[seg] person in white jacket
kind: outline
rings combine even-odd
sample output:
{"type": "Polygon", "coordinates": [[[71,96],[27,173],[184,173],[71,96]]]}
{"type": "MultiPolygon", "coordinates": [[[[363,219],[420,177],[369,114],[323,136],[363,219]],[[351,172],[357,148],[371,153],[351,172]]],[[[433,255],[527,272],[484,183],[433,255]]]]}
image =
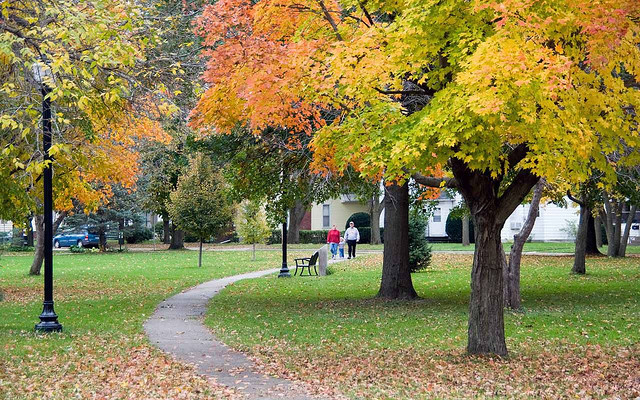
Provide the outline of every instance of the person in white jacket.
{"type": "Polygon", "coordinates": [[[347,242],[348,248],[348,259],[355,258],[356,256],[356,244],[360,239],[360,234],[353,221],[349,221],[349,228],[346,229],[344,236],[345,241],[347,242]]]}

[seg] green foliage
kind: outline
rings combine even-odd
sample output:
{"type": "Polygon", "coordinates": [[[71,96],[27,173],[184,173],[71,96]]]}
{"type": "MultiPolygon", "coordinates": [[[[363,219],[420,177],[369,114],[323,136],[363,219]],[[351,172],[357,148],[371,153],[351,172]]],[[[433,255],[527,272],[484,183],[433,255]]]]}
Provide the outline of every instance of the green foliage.
{"type": "Polygon", "coordinates": [[[21,252],[30,253],[34,251],[34,247],[22,245],[17,245],[11,244],[5,247],[4,246],[4,251],[11,252],[21,252]]]}
{"type": "Polygon", "coordinates": [[[153,239],[153,232],[152,230],[141,225],[135,225],[131,227],[127,227],[124,231],[124,235],[125,241],[129,244],[143,243],[145,240],[149,240],[153,239]]]}
{"type": "Polygon", "coordinates": [[[153,230],[157,237],[162,238],[164,233],[164,225],[163,221],[162,221],[155,223],[153,230]]]}
{"type": "MultiPolygon", "coordinates": [[[[300,230],[299,234],[300,236],[300,243],[319,244],[325,244],[329,230],[300,230]]],[[[360,240],[359,244],[367,244],[371,242],[371,227],[364,227],[362,228],[358,228],[360,235],[360,240]]],[[[381,236],[382,237],[384,232],[384,228],[380,228],[381,236]]],[[[269,244],[273,243],[270,240],[269,244]]]]}
{"type": "Polygon", "coordinates": [[[300,243],[323,244],[327,242],[327,237],[329,230],[300,230],[299,234],[300,239],[300,243]]]}
{"type": "MultiPolygon", "coordinates": [[[[458,243],[462,243],[462,217],[460,213],[450,213],[447,218],[445,226],[445,230],[451,242],[458,243]]],[[[474,243],[474,227],[473,220],[471,217],[469,220],[469,235],[470,243],[474,243]]]]}
{"type": "Polygon", "coordinates": [[[349,227],[349,222],[353,221],[356,228],[361,229],[359,228],[370,227],[371,225],[370,216],[368,213],[362,212],[359,212],[352,214],[347,220],[345,224],[345,229],[349,227]]]}
{"type": "Polygon", "coordinates": [[[72,245],[69,249],[71,253],[80,253],[78,254],[85,253],[86,251],[86,249],[84,247],[80,246],[72,245]]]}
{"type": "Polygon", "coordinates": [[[411,213],[409,221],[409,264],[411,272],[415,272],[426,269],[429,265],[431,261],[431,248],[426,238],[425,234],[428,222],[427,216],[422,213],[411,213]]]}
{"type": "Polygon", "coordinates": [[[268,225],[265,214],[261,207],[260,203],[253,201],[245,201],[240,206],[235,221],[236,230],[243,243],[252,244],[261,243],[265,243],[271,235],[271,231],[268,225]]]}
{"type": "Polygon", "coordinates": [[[216,171],[208,158],[199,154],[191,160],[188,172],[179,179],[176,190],[171,193],[168,208],[173,222],[180,228],[195,235],[201,240],[221,233],[227,227],[232,216],[232,207],[229,200],[226,186],[220,173],[216,171]]]}
{"type": "Polygon", "coordinates": [[[282,231],[278,229],[273,229],[270,236],[267,240],[267,244],[271,245],[276,244],[281,244],[282,242],[282,231]]]}

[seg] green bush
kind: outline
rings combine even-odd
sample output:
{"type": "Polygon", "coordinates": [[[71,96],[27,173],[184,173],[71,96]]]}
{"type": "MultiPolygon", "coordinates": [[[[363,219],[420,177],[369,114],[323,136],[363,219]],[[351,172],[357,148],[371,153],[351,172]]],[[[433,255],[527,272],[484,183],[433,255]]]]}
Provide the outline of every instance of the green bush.
{"type": "Polygon", "coordinates": [[[162,221],[158,222],[154,225],[154,231],[158,238],[163,238],[164,232],[164,225],[162,221]]]}
{"type": "Polygon", "coordinates": [[[411,272],[415,272],[426,269],[429,265],[431,260],[431,249],[425,235],[428,222],[426,217],[422,215],[411,215],[409,221],[409,264],[411,272]]]}
{"type": "Polygon", "coordinates": [[[32,252],[36,249],[34,247],[22,245],[15,245],[11,244],[3,248],[4,251],[11,252],[32,252]]]}
{"type": "Polygon", "coordinates": [[[353,221],[355,225],[355,227],[359,229],[371,226],[369,214],[364,212],[359,212],[351,215],[347,220],[345,224],[345,229],[349,227],[349,221],[353,221]]]}
{"type": "MultiPolygon", "coordinates": [[[[450,213],[446,221],[445,229],[450,241],[456,243],[462,243],[462,217],[450,213]]],[[[469,228],[469,232],[470,242],[474,244],[474,226],[472,218],[470,218],[469,228]]]]}
{"type": "Polygon", "coordinates": [[[301,243],[321,244],[325,243],[328,235],[329,230],[300,230],[300,234],[299,238],[301,243]]]}
{"type": "MultiPolygon", "coordinates": [[[[329,230],[300,230],[300,243],[319,244],[325,243],[328,235],[329,230]]],[[[367,244],[371,242],[371,227],[364,227],[362,228],[358,228],[360,235],[360,244],[367,244]]],[[[380,227],[381,237],[383,236],[383,228],[380,227]]],[[[342,231],[342,236],[344,233],[342,231]]]]}
{"type": "Polygon", "coordinates": [[[86,251],[87,250],[83,247],[78,246],[74,245],[70,246],[70,252],[73,253],[85,253],[86,251]]]}
{"type": "Polygon", "coordinates": [[[143,242],[147,240],[153,239],[153,231],[150,229],[140,225],[135,225],[132,227],[124,230],[124,237],[125,241],[129,244],[134,244],[143,242]]]}
{"type": "Polygon", "coordinates": [[[267,239],[267,244],[281,244],[282,242],[282,231],[278,229],[276,229],[271,231],[271,236],[267,239]]]}

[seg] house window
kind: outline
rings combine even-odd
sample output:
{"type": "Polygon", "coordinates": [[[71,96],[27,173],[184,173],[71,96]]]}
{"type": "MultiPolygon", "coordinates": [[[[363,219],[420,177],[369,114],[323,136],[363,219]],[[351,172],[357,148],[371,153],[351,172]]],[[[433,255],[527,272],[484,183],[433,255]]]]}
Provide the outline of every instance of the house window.
{"type": "Polygon", "coordinates": [[[328,204],[324,204],[323,207],[323,226],[324,228],[328,228],[330,225],[330,205],[328,204]]]}
{"type": "Polygon", "coordinates": [[[441,222],[441,208],[436,208],[434,209],[433,218],[433,222],[441,222]]]}

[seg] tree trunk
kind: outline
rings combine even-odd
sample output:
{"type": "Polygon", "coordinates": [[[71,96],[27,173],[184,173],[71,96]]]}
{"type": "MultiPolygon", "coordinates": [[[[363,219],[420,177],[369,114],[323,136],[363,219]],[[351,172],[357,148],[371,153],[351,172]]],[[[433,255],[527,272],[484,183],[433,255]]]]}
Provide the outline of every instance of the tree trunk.
{"type": "Polygon", "coordinates": [[[385,198],[385,220],[383,266],[381,284],[377,297],[388,299],[414,299],[418,297],[412,283],[409,262],[409,240],[408,235],[409,213],[409,199],[408,182],[401,186],[394,184],[387,186],[385,198]]]}
{"type": "Polygon", "coordinates": [[[462,219],[462,245],[465,246],[469,246],[470,244],[470,235],[469,220],[469,216],[465,214],[462,219]]]}
{"type": "Polygon", "coordinates": [[[501,241],[501,232],[503,224],[496,223],[496,219],[494,213],[480,213],[476,212],[474,216],[475,234],[475,247],[471,281],[472,289],[471,293],[467,351],[471,354],[494,354],[506,357],[507,353],[504,330],[503,309],[503,271],[504,253],[501,241]]]}
{"type": "Polygon", "coordinates": [[[380,225],[380,216],[385,206],[384,201],[384,197],[382,201],[379,200],[379,194],[377,193],[372,196],[372,197],[369,203],[369,209],[371,229],[371,244],[381,244],[380,225]]]}
{"type": "Polygon", "coordinates": [[[603,221],[605,228],[605,232],[607,239],[608,246],[607,255],[609,255],[609,250],[610,250],[609,246],[613,243],[613,221],[610,217],[607,211],[607,200],[605,194],[605,207],[600,210],[601,220],[603,221]]]}
{"type": "Polygon", "coordinates": [[[602,254],[599,250],[597,243],[596,230],[595,218],[593,216],[591,207],[587,209],[588,215],[586,240],[585,253],[588,255],[597,256],[602,254]]]}
{"type": "MultiPolygon", "coordinates": [[[[29,274],[32,275],[40,275],[41,270],[44,257],[44,215],[35,215],[35,227],[36,245],[34,253],[34,257],[29,274]]],[[[53,223],[53,231],[54,237],[60,225],[67,215],[67,211],[60,212],[53,223]]]]}
{"type": "Polygon", "coordinates": [[[36,239],[35,237],[36,244],[35,248],[34,257],[29,273],[31,275],[40,275],[41,270],[44,257],[44,219],[43,215],[35,215],[35,233],[36,239]]]}
{"type": "Polygon", "coordinates": [[[629,238],[632,223],[637,210],[637,206],[633,204],[630,208],[630,211],[626,221],[624,232],[621,240],[618,255],[620,257],[626,257],[626,249],[629,238]]]}
{"type": "Polygon", "coordinates": [[[171,227],[171,239],[169,249],[172,250],[179,250],[184,249],[184,231],[177,229],[177,228],[172,222],[171,227]]]}
{"type": "Polygon", "coordinates": [[[580,213],[578,231],[576,237],[575,250],[574,263],[571,272],[575,274],[586,274],[586,269],[585,264],[586,254],[587,234],[590,211],[586,206],[582,205],[580,207],[580,213]]]}
{"type": "Polygon", "coordinates": [[[594,225],[595,235],[596,245],[599,252],[599,248],[603,247],[602,233],[601,228],[602,224],[600,215],[597,215],[594,219],[594,225]]]}
{"type": "MultiPolygon", "coordinates": [[[[522,202],[530,191],[540,179],[528,170],[522,169],[517,170],[510,184],[502,191],[503,176],[492,176],[490,171],[471,170],[462,160],[451,158],[450,163],[458,188],[470,210],[475,230],[475,246],[471,280],[471,293],[469,309],[468,339],[467,352],[471,354],[493,354],[501,356],[507,356],[503,314],[503,273],[504,253],[501,241],[501,231],[506,221],[511,214],[522,202]]],[[[511,166],[517,165],[528,153],[527,145],[519,145],[512,150],[508,157],[511,166]]]]}
{"type": "Polygon", "coordinates": [[[300,225],[304,217],[306,211],[305,206],[302,201],[297,200],[294,205],[289,211],[289,220],[287,238],[288,243],[299,243],[300,239],[299,240],[300,225]]]}
{"type": "Polygon", "coordinates": [[[253,255],[252,260],[255,261],[256,259],[256,245],[254,242],[252,246],[253,248],[253,255]]]}
{"type": "Polygon", "coordinates": [[[105,229],[102,226],[99,231],[99,246],[101,251],[106,251],[108,246],[107,243],[107,238],[105,229]]]}
{"type": "Polygon", "coordinates": [[[199,249],[199,260],[198,267],[201,268],[202,266],[202,260],[203,242],[203,238],[200,238],[199,249]]]}
{"type": "Polygon", "coordinates": [[[505,280],[504,282],[505,306],[510,308],[516,310],[521,308],[520,279],[521,259],[524,246],[532,231],[538,215],[539,206],[545,184],[544,180],[540,180],[535,186],[533,195],[527,218],[520,231],[514,237],[514,242],[511,248],[508,264],[506,265],[507,269],[504,274],[505,280]]]}
{"type": "Polygon", "coordinates": [[[378,244],[382,243],[380,235],[380,215],[384,209],[384,197],[380,202],[380,194],[376,192],[369,201],[369,218],[371,222],[371,244],[378,244]]]}
{"type": "Polygon", "coordinates": [[[620,257],[620,250],[622,231],[622,202],[615,200],[613,209],[614,211],[614,229],[613,240],[614,240],[613,244],[614,250],[612,254],[613,257],[620,257]]]}
{"type": "Polygon", "coordinates": [[[29,217],[26,222],[26,231],[27,241],[26,245],[29,247],[34,247],[34,231],[32,225],[32,219],[33,218],[29,217]]]}
{"type": "Polygon", "coordinates": [[[166,244],[170,244],[171,242],[171,235],[170,224],[168,216],[163,216],[163,243],[166,244]]]}

